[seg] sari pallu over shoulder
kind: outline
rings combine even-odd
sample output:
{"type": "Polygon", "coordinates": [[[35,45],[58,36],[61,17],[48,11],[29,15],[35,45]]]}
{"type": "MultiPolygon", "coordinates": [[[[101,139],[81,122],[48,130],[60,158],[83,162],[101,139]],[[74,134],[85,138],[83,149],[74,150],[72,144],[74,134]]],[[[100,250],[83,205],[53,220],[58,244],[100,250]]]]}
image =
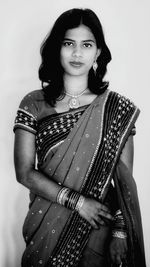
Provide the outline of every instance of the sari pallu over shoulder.
{"type": "MultiPolygon", "coordinates": [[[[102,202],[105,198],[110,184],[115,167],[121,152],[140,111],[127,99],[116,93],[107,90],[102,96],[97,97],[95,101],[90,105],[81,117],[76,125],[63,144],[58,149],[53,156],[50,153],[41,167],[41,171],[63,185],[80,192],[86,196],[90,196],[102,202]]],[[[88,241],[91,230],[90,224],[82,218],[76,212],[72,212],[57,204],[41,199],[37,198],[31,207],[39,209],[39,201],[41,206],[42,216],[38,216],[38,226],[35,231],[29,232],[29,222],[34,222],[30,213],[24,225],[24,233],[30,241],[23,258],[23,266],[28,266],[28,262],[36,264],[36,249],[42,254],[37,256],[44,261],[45,266],[77,266],[84,248],[88,241]],[[49,255],[44,249],[44,247],[49,249],[49,255]],[[43,240],[41,246],[40,237],[42,234],[43,240]],[[49,227],[44,227],[49,220],[49,227]]]]}

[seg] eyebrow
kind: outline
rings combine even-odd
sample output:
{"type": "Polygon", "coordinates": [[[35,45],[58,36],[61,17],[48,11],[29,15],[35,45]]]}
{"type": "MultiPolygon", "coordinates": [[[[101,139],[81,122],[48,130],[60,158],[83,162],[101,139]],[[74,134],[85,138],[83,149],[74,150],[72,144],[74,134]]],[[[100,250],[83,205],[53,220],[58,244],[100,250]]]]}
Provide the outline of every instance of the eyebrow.
{"type": "MultiPolygon", "coordinates": [[[[95,41],[91,39],[86,39],[88,40],[82,40],[82,42],[91,42],[95,43],[95,41]]],[[[67,41],[65,40],[75,42],[75,40],[68,38],[64,38],[63,41],[67,41]]]]}

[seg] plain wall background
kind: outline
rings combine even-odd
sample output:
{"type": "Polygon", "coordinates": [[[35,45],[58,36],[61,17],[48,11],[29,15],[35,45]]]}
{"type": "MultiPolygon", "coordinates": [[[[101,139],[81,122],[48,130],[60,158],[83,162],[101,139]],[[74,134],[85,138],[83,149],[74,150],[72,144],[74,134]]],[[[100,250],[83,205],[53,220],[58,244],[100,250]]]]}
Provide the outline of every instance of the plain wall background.
{"type": "Polygon", "coordinates": [[[51,27],[56,18],[64,11],[73,7],[88,7],[94,10],[100,18],[103,25],[107,43],[112,53],[113,60],[109,65],[107,77],[110,82],[110,88],[132,99],[141,110],[141,113],[136,125],[137,131],[135,138],[134,176],[137,183],[142,214],[145,243],[147,266],[150,267],[150,217],[149,213],[150,191],[149,157],[150,141],[149,135],[150,131],[149,117],[150,111],[150,70],[149,66],[150,56],[149,47],[150,49],[150,2],[145,0],[91,0],[88,1],[80,0],[1,0],[0,15],[0,90],[0,116],[1,122],[0,139],[0,174],[1,178],[0,193],[0,209],[1,213],[0,226],[0,267],[20,267],[20,259],[25,246],[22,236],[22,226],[28,207],[28,190],[16,182],[13,163],[13,145],[14,137],[12,129],[16,112],[19,104],[23,96],[30,91],[40,88],[40,83],[38,79],[38,69],[40,62],[39,48],[43,39],[51,27]]]}

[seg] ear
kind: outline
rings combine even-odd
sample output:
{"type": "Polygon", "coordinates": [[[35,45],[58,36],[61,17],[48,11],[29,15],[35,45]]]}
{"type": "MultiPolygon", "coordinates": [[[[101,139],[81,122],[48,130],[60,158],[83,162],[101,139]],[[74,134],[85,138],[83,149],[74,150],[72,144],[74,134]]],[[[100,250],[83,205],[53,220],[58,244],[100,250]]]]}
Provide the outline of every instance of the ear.
{"type": "Polygon", "coordinates": [[[97,49],[97,51],[95,59],[96,61],[97,59],[101,53],[101,49],[97,49]]]}

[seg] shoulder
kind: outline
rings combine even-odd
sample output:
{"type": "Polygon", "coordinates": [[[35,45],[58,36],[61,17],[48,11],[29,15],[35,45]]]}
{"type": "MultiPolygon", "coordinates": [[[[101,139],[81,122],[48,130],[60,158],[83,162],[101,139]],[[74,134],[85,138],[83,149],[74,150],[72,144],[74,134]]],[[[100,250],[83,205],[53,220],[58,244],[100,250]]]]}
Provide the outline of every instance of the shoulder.
{"type": "Polygon", "coordinates": [[[44,98],[44,93],[42,89],[37,89],[39,90],[34,90],[28,93],[25,97],[28,97],[26,96],[30,97],[36,101],[41,100],[45,99],[44,98]]]}
{"type": "Polygon", "coordinates": [[[55,113],[55,111],[53,107],[45,100],[44,91],[41,89],[37,90],[35,90],[30,92],[24,96],[19,106],[19,111],[27,113],[32,116],[38,121],[44,117],[45,117],[54,113],[55,113]]]}
{"type": "Polygon", "coordinates": [[[130,129],[131,136],[136,134],[135,123],[139,115],[140,111],[140,110],[135,104],[132,100],[125,96],[115,91],[109,90],[108,89],[107,108],[107,112],[108,116],[112,118],[116,122],[119,127],[121,127],[126,124],[127,124],[130,129]]]}
{"type": "Polygon", "coordinates": [[[116,104],[118,104],[118,109],[119,107],[121,108],[125,108],[126,106],[127,110],[130,108],[134,109],[139,110],[139,109],[133,101],[129,98],[115,91],[111,90],[109,90],[109,99],[113,101],[115,101],[116,104]]]}
{"type": "Polygon", "coordinates": [[[41,104],[42,106],[45,101],[43,91],[41,90],[34,90],[25,95],[21,101],[21,102],[17,111],[17,115],[16,115],[14,127],[14,131],[18,128],[28,131],[35,134],[37,130],[37,123],[41,104]]]}
{"type": "MultiPolygon", "coordinates": [[[[108,104],[107,106],[111,107],[111,115],[113,114],[115,114],[120,121],[121,122],[129,121],[135,123],[140,113],[140,110],[135,104],[132,100],[125,96],[120,94],[117,92],[109,90],[108,99],[108,104]],[[114,110],[114,113],[113,112],[114,110]]],[[[131,134],[134,135],[135,135],[136,131],[135,128],[135,124],[132,128],[131,134]]]]}
{"type": "Polygon", "coordinates": [[[30,92],[25,95],[21,101],[21,103],[23,102],[30,103],[32,100],[32,102],[34,105],[38,105],[39,100],[40,101],[44,101],[44,93],[42,89],[38,89],[40,90],[35,90],[30,92]]]}
{"type": "Polygon", "coordinates": [[[32,91],[25,95],[21,101],[20,106],[19,104],[19,109],[22,110],[31,114],[35,117],[37,117],[39,112],[40,105],[44,102],[45,102],[43,90],[39,89],[40,90],[36,90],[32,91]]]}

